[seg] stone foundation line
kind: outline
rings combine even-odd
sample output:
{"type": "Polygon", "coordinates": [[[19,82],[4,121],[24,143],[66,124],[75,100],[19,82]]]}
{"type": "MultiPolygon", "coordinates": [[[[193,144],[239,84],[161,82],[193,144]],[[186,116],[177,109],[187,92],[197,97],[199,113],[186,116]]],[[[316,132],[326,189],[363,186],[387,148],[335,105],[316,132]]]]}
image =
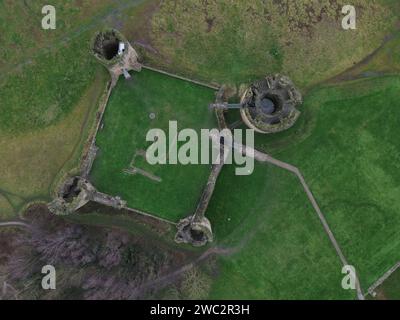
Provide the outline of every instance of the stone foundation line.
{"type": "Polygon", "coordinates": [[[86,179],[88,178],[90,172],[95,159],[97,154],[98,149],[96,145],[95,145],[98,132],[100,129],[104,113],[108,104],[109,99],[113,88],[111,81],[107,82],[107,91],[103,99],[104,99],[101,103],[99,110],[96,115],[97,119],[96,128],[91,139],[90,147],[89,147],[87,152],[82,161],[81,168],[81,176],[86,179]]]}
{"type": "Polygon", "coordinates": [[[367,291],[364,295],[371,294],[373,297],[375,293],[375,289],[378,287],[388,278],[400,267],[400,261],[399,261],[391,268],[378,279],[374,284],[369,287],[367,291]]]}
{"type": "MultiPolygon", "coordinates": [[[[177,226],[178,230],[175,237],[175,241],[178,243],[188,243],[194,246],[202,246],[213,241],[213,236],[211,224],[205,215],[207,209],[213,193],[219,175],[225,163],[226,157],[224,153],[224,145],[220,144],[220,160],[217,164],[213,165],[206,185],[203,190],[194,213],[186,218],[180,220],[177,226]]],[[[222,111],[216,109],[215,112],[220,130],[221,129],[227,128],[225,120],[222,111]]],[[[221,87],[216,94],[216,102],[221,103],[224,96],[224,87],[221,87]]]]}
{"type": "Polygon", "coordinates": [[[153,219],[170,224],[171,225],[176,226],[177,224],[178,223],[159,217],[154,215],[140,210],[138,209],[131,208],[127,207],[123,208],[126,210],[134,213],[140,215],[153,219]]]}
{"type": "Polygon", "coordinates": [[[175,78],[191,83],[205,87],[215,90],[219,90],[220,88],[220,86],[209,84],[199,81],[188,78],[165,71],[157,68],[142,64],[142,68],[145,69],[160,73],[171,77],[175,78]]]}

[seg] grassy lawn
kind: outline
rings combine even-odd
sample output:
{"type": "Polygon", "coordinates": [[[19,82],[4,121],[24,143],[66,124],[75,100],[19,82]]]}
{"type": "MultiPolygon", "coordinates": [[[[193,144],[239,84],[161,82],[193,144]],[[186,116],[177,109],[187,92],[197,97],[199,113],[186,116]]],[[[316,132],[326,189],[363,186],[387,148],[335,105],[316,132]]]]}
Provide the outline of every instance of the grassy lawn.
{"type": "Polygon", "coordinates": [[[341,84],[316,88],[305,99],[302,118],[290,132],[272,137],[259,137],[257,144],[258,148],[270,152],[275,157],[298,167],[303,173],[323,211],[335,235],[350,263],[354,264],[359,273],[362,284],[365,289],[399,260],[400,238],[399,228],[400,224],[399,206],[400,189],[397,182],[400,178],[399,174],[400,144],[397,133],[400,127],[400,121],[398,116],[400,79],[397,75],[377,78],[369,78],[341,84]]]}
{"type": "MultiPolygon", "coordinates": [[[[400,146],[396,134],[400,125],[398,114],[400,80],[397,76],[371,77],[376,74],[395,73],[398,69],[398,55],[399,35],[392,39],[368,61],[349,72],[350,77],[362,79],[334,85],[317,87],[306,95],[301,117],[293,129],[274,135],[256,135],[256,146],[277,158],[295,165],[302,171],[314,194],[349,262],[356,266],[364,290],[399,260],[400,235],[398,231],[400,220],[398,215],[400,190],[397,184],[399,172],[400,146]]],[[[263,199],[264,205],[260,207],[254,204],[263,202],[251,194],[248,201],[244,201],[239,190],[235,193],[232,186],[236,180],[242,189],[255,190],[260,173],[256,171],[250,178],[229,176],[224,170],[208,213],[218,240],[225,244],[237,238],[236,242],[245,241],[253,229],[258,230],[235,256],[219,259],[222,269],[221,276],[214,285],[211,297],[240,297],[244,291],[250,298],[271,297],[292,298],[313,297],[305,285],[310,274],[316,274],[314,280],[328,285],[321,291],[316,290],[316,297],[343,297],[343,290],[337,287],[340,281],[340,264],[336,264],[335,270],[321,273],[313,271],[313,264],[306,264],[307,255],[296,254],[314,242],[303,235],[310,221],[305,219],[306,214],[315,214],[303,196],[303,206],[299,202],[303,191],[293,189],[298,180],[281,174],[280,179],[273,179],[278,175],[271,168],[263,174],[265,180],[272,184],[268,187],[258,187],[262,192],[257,196],[263,199]],[[274,214],[290,218],[293,210],[293,225],[273,220],[274,214]],[[252,218],[257,209],[265,213],[260,220],[252,218]],[[287,266],[289,257],[280,252],[290,252],[292,270],[287,266]],[[264,263],[272,267],[264,268],[255,265],[264,263]],[[276,190],[283,190],[284,195],[276,196],[276,190]],[[293,282],[293,292],[287,290],[293,282]],[[307,266],[309,273],[300,270],[307,266]],[[250,202],[252,209],[250,215],[248,206],[250,202]],[[224,196],[220,190],[228,190],[224,196]],[[225,196],[232,201],[221,200],[225,196]],[[270,283],[265,283],[262,279],[269,279],[270,283]]],[[[378,291],[380,298],[397,298],[398,278],[394,273],[378,291]]],[[[239,115],[233,112],[227,116],[230,122],[236,121],[239,115]]],[[[320,265],[322,270],[328,265],[335,265],[322,260],[314,266],[320,265]]]]}
{"type": "Polygon", "coordinates": [[[197,201],[206,182],[210,171],[210,165],[161,165],[151,166],[145,161],[144,157],[136,153],[141,150],[146,150],[151,143],[146,141],[146,133],[152,128],[162,128],[168,135],[168,122],[174,120],[178,121],[178,129],[192,128],[198,131],[202,128],[212,128],[216,126],[215,114],[208,110],[208,104],[215,99],[213,90],[195,85],[150,71],[144,70],[139,73],[134,73],[134,81],[125,81],[121,79],[111,95],[104,117],[104,127],[97,136],[97,144],[100,150],[93,167],[91,178],[95,185],[100,191],[113,195],[119,195],[128,202],[128,206],[146,211],[170,220],[176,221],[194,211],[197,201]],[[152,180],[145,176],[137,174],[131,175],[123,172],[124,168],[129,170],[130,164],[134,158],[134,165],[160,178],[161,181],[152,180]],[[149,113],[155,113],[155,119],[150,119],[149,113]]]}
{"type": "Polygon", "coordinates": [[[323,230],[321,223],[309,202],[297,178],[293,175],[281,169],[265,164],[256,163],[255,172],[249,176],[235,176],[233,166],[225,166],[220,176],[215,193],[210,204],[207,214],[213,226],[218,246],[237,248],[237,252],[229,256],[219,258],[220,273],[212,287],[210,298],[215,299],[354,299],[354,292],[343,290],[341,286],[341,263],[323,230]]]}

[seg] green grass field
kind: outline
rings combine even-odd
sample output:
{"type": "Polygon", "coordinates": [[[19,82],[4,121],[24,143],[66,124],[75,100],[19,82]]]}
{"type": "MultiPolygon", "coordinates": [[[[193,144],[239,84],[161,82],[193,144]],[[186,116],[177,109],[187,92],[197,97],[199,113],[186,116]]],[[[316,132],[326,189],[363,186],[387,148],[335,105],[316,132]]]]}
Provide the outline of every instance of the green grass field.
{"type": "MultiPolygon", "coordinates": [[[[398,114],[400,80],[398,76],[371,77],[381,72],[395,73],[397,64],[395,49],[400,41],[397,35],[383,47],[369,62],[350,71],[350,76],[358,80],[316,87],[305,96],[301,118],[291,130],[275,135],[256,135],[256,147],[279,159],[294,165],[302,171],[314,194],[349,262],[355,266],[365,290],[387,270],[397,262],[400,242],[399,226],[400,222],[398,214],[400,190],[396,184],[399,172],[400,146],[396,134],[400,125],[398,114]]],[[[309,233],[304,230],[312,220],[315,213],[309,205],[297,180],[288,174],[279,173],[280,179],[275,179],[277,168],[260,173],[260,168],[250,177],[234,177],[225,167],[207,214],[211,219],[217,241],[230,244],[232,240],[246,242],[237,254],[227,258],[221,258],[222,276],[216,283],[212,292],[212,297],[238,297],[245,292],[250,297],[277,297],[281,295],[293,297],[307,297],[306,283],[309,273],[305,272],[302,278],[298,272],[293,293],[278,290],[262,282],[263,278],[274,279],[276,270],[283,271],[287,266],[285,253],[292,252],[283,240],[290,239],[293,246],[307,247],[313,242],[295,239],[309,233]],[[271,262],[271,268],[254,268],[256,261],[271,262]],[[239,188],[248,191],[248,199],[244,200],[239,188]],[[228,285],[232,276],[237,280],[228,285]],[[238,287],[236,296],[234,286],[240,283],[238,287]],[[249,232],[255,234],[247,240],[249,232]],[[260,288],[269,288],[263,293],[260,288]],[[279,250],[271,251],[276,245],[279,250]],[[257,290],[257,283],[263,284],[257,290]],[[234,189],[235,180],[239,185],[234,189]],[[281,239],[278,245],[274,244],[281,239]],[[285,188],[279,186],[286,184],[285,188]]],[[[340,270],[335,270],[337,278],[324,279],[332,291],[340,279],[340,270]]],[[[392,276],[386,283],[388,293],[393,287],[397,288],[396,276],[392,276]]],[[[296,255],[296,266],[304,266],[307,256],[296,255]]],[[[228,122],[233,122],[238,119],[238,113],[234,111],[227,115],[228,122]]],[[[318,234],[322,226],[316,224],[314,233],[318,234]]],[[[341,297],[341,289],[330,296],[341,297]]],[[[278,279],[277,284],[282,284],[282,278],[278,279]]],[[[323,267],[325,262],[317,262],[323,267]]],[[[301,252],[300,247],[293,250],[301,252]]]]}
{"type": "MultiPolygon", "coordinates": [[[[334,85],[317,88],[308,94],[302,107],[303,113],[301,120],[288,132],[272,136],[258,136],[257,147],[271,154],[275,157],[298,167],[309,184],[349,262],[354,265],[359,273],[362,286],[366,289],[399,259],[400,233],[399,202],[400,190],[396,182],[400,179],[399,174],[400,145],[396,134],[400,127],[400,121],[398,117],[400,78],[395,75],[386,77],[370,78],[334,85]]],[[[269,205],[275,205],[280,209],[287,204],[287,200],[280,199],[277,203],[268,191],[264,195],[269,205]]],[[[304,214],[308,210],[304,207],[297,206],[297,214],[304,214]]],[[[213,225],[220,225],[218,220],[213,225]]],[[[281,235],[281,229],[276,235],[281,235]]]]}
{"type": "Polygon", "coordinates": [[[256,163],[255,172],[249,176],[235,176],[233,166],[225,166],[220,176],[215,193],[208,209],[207,214],[213,225],[217,245],[238,249],[227,257],[219,257],[220,273],[211,290],[211,298],[216,299],[343,299],[354,298],[354,292],[343,290],[341,286],[341,266],[340,261],[323,230],[321,223],[309,202],[297,178],[284,170],[265,164],[256,163]]]}
{"type": "Polygon", "coordinates": [[[399,173],[400,143],[396,137],[400,127],[400,121],[398,116],[400,79],[396,77],[381,77],[383,78],[368,79],[317,90],[310,95],[305,106],[314,109],[315,125],[310,136],[302,142],[278,155],[280,159],[297,165],[303,172],[329,221],[350,262],[354,264],[359,272],[362,283],[365,287],[370,285],[399,259],[400,234],[398,230],[400,225],[399,207],[400,190],[396,182],[400,179],[399,173]]]}
{"type": "Polygon", "coordinates": [[[198,131],[202,128],[213,128],[217,126],[214,114],[208,108],[208,104],[216,99],[213,90],[195,85],[147,70],[134,74],[134,80],[130,82],[120,80],[110,98],[104,117],[104,128],[99,132],[96,143],[100,149],[98,156],[95,161],[91,175],[91,179],[99,190],[113,195],[119,195],[128,202],[128,206],[146,211],[169,220],[175,221],[188,215],[193,212],[206,182],[210,171],[210,165],[149,165],[142,155],[134,156],[140,150],[145,151],[152,142],[146,142],[146,133],[153,128],[159,128],[164,130],[168,136],[168,121],[177,121],[179,129],[192,128],[198,131]],[[134,166],[147,171],[160,178],[160,182],[139,174],[131,175],[123,172],[124,168],[129,170],[131,161],[135,157],[134,166]],[[155,113],[155,120],[150,119],[150,113],[155,113]]]}
{"type": "MultiPolygon", "coordinates": [[[[400,148],[398,136],[400,122],[398,116],[400,80],[396,75],[400,69],[399,54],[400,38],[398,34],[363,64],[355,65],[380,46],[386,37],[394,31],[399,2],[395,0],[354,0],[354,4],[361,7],[356,32],[340,30],[340,7],[344,1],[297,2],[229,1],[164,1],[159,7],[156,1],[125,0],[117,1],[52,1],[58,11],[58,29],[44,32],[40,27],[42,1],[27,0],[22,2],[0,1],[0,72],[0,220],[14,218],[30,201],[49,201],[57,181],[67,173],[75,174],[89,130],[93,126],[98,100],[104,91],[108,74],[89,54],[88,43],[94,32],[105,25],[118,27],[131,40],[139,40],[156,50],[140,50],[146,62],[161,66],[173,72],[212,82],[227,83],[234,87],[270,73],[279,72],[289,75],[306,95],[301,117],[295,127],[281,134],[256,137],[257,147],[282,160],[298,166],[311,188],[348,260],[357,267],[364,290],[399,259],[399,170],[400,148]],[[349,69],[345,76],[361,80],[343,82],[341,77],[325,81],[349,69]]],[[[234,176],[233,167],[224,167],[208,211],[218,245],[238,249],[230,255],[218,258],[219,273],[211,287],[210,298],[311,298],[354,298],[354,293],[341,289],[341,265],[297,179],[283,170],[266,165],[257,164],[255,173],[249,177],[234,176]]],[[[112,95],[105,117],[105,126],[98,136],[100,151],[93,168],[92,179],[100,190],[126,199],[129,205],[174,221],[192,212],[209,173],[208,166],[150,166],[137,156],[135,164],[162,178],[161,184],[142,176],[124,174],[137,150],[146,149],[145,134],[150,127],[165,127],[169,120],[176,120],[184,127],[200,128],[215,127],[215,120],[206,107],[214,98],[213,91],[143,70],[132,82],[120,81],[112,95]],[[155,120],[149,120],[149,112],[156,112],[155,120]]],[[[92,215],[81,219],[81,223],[122,226],[129,225],[129,220],[92,215]]],[[[387,280],[382,288],[387,297],[397,298],[398,273],[387,280]]]]}

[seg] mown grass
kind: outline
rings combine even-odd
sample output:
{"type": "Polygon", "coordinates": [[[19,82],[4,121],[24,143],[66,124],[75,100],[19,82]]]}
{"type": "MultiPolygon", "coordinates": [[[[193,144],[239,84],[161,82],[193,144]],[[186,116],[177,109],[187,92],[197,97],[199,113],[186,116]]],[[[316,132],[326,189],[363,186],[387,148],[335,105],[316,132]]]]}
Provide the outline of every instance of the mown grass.
{"type": "MultiPolygon", "coordinates": [[[[363,79],[334,86],[328,86],[313,90],[306,98],[303,108],[312,119],[307,120],[310,126],[307,132],[302,138],[291,143],[289,134],[285,147],[268,150],[268,143],[263,143],[262,138],[258,142],[258,148],[268,151],[277,158],[297,166],[303,173],[328,220],[335,235],[350,263],[355,265],[365,288],[369,286],[399,259],[400,235],[399,231],[400,219],[398,214],[400,191],[398,184],[399,174],[400,145],[396,134],[400,127],[400,121],[398,115],[400,79],[396,76],[363,79]]],[[[300,128],[304,125],[300,122],[296,127],[300,128]]],[[[282,142],[282,137],[275,137],[282,142]]],[[[291,131],[296,132],[295,126],[291,131]]],[[[273,136],[266,139],[273,140],[273,136]]]]}
{"type": "MultiPolygon", "coordinates": [[[[167,219],[175,221],[193,212],[206,182],[210,171],[210,165],[149,165],[141,155],[136,156],[134,165],[151,173],[161,178],[161,183],[139,174],[133,175],[126,174],[122,170],[130,168],[130,164],[136,153],[141,150],[145,151],[152,144],[146,141],[146,133],[153,128],[159,128],[164,130],[168,137],[168,127],[169,121],[178,121],[178,129],[191,128],[198,131],[202,128],[212,128],[216,126],[214,114],[208,110],[208,104],[215,99],[213,90],[195,85],[150,71],[145,70],[133,76],[135,80],[128,82],[120,79],[110,98],[104,117],[104,127],[98,134],[96,143],[100,149],[92,170],[91,178],[98,190],[114,195],[119,195],[128,202],[128,206],[146,211],[167,219]],[[155,120],[150,119],[149,113],[155,113],[155,120]]],[[[178,147],[183,144],[179,142],[178,147]]]]}
{"type": "MultiPolygon", "coordinates": [[[[293,128],[279,135],[256,135],[256,148],[267,152],[275,157],[298,167],[304,175],[348,261],[356,267],[364,290],[399,260],[400,235],[398,231],[400,223],[398,214],[400,191],[397,182],[399,173],[400,145],[396,134],[400,127],[398,114],[400,77],[396,76],[366,78],[334,85],[325,85],[314,89],[306,95],[301,118],[293,128]]],[[[244,295],[250,298],[321,298],[326,296],[332,298],[347,297],[340,287],[340,263],[322,259],[315,252],[326,254],[333,248],[329,242],[323,250],[322,226],[315,221],[316,216],[296,178],[287,173],[279,173],[280,169],[268,167],[261,169],[259,164],[255,173],[248,177],[235,177],[230,169],[225,168],[220,178],[207,214],[212,222],[216,239],[224,245],[239,246],[238,253],[226,258],[221,258],[222,271],[211,293],[212,298],[238,298],[244,295]],[[321,291],[316,283],[312,285],[313,291],[307,291],[307,281],[316,281],[310,274],[314,274],[321,282],[321,291]],[[311,271],[319,265],[323,271],[329,265],[335,267],[323,272],[311,271]],[[307,260],[319,261],[314,265],[307,260]]],[[[230,122],[238,117],[233,113],[230,122]]],[[[394,283],[387,286],[398,286],[394,283]]]]}
{"type": "Polygon", "coordinates": [[[211,220],[216,240],[218,246],[234,248],[230,256],[223,256],[219,258],[220,271],[209,296],[214,299],[347,299],[354,298],[354,292],[343,290],[341,286],[341,263],[323,230],[321,223],[309,202],[297,178],[284,170],[266,164],[256,163],[254,174],[247,176],[235,176],[233,166],[225,166],[217,183],[217,187],[207,212],[207,216],[211,220]]]}

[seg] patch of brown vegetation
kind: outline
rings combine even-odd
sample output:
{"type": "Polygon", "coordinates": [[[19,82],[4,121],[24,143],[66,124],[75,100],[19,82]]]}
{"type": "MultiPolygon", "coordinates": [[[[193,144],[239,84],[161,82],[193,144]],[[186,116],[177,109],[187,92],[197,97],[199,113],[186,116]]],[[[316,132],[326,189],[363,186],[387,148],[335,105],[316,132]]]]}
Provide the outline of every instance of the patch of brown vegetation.
{"type": "Polygon", "coordinates": [[[0,230],[0,266],[5,264],[8,260],[9,255],[11,254],[14,248],[15,234],[12,229],[13,228],[9,228],[5,229],[0,230]]]}
{"type": "Polygon", "coordinates": [[[131,234],[119,228],[108,228],[71,223],[61,217],[52,215],[45,205],[38,204],[28,207],[25,216],[27,221],[31,226],[28,232],[0,232],[0,269],[5,281],[19,292],[18,297],[28,299],[34,298],[45,299],[135,299],[153,294],[162,287],[155,287],[147,284],[166,277],[172,281],[176,281],[175,277],[169,278],[168,276],[183,265],[188,265],[200,254],[192,251],[180,250],[165,246],[158,246],[156,242],[151,241],[146,237],[131,234]],[[41,268],[45,264],[51,264],[57,266],[57,292],[47,292],[39,289],[37,283],[41,268]]]}
{"type": "Polygon", "coordinates": [[[138,8],[137,8],[132,12],[126,12],[126,17],[124,20],[124,25],[123,32],[131,43],[133,46],[137,42],[149,47],[156,51],[153,47],[151,39],[151,21],[154,14],[158,11],[160,6],[160,1],[151,0],[147,1],[138,8]]]}
{"type": "Polygon", "coordinates": [[[129,217],[130,220],[135,223],[147,226],[148,227],[155,232],[161,235],[165,234],[171,230],[172,225],[158,219],[143,215],[124,209],[119,210],[114,208],[104,206],[100,204],[92,202],[90,202],[86,205],[78,210],[77,214],[89,214],[95,212],[101,214],[109,215],[114,216],[124,216],[129,217]]]}

